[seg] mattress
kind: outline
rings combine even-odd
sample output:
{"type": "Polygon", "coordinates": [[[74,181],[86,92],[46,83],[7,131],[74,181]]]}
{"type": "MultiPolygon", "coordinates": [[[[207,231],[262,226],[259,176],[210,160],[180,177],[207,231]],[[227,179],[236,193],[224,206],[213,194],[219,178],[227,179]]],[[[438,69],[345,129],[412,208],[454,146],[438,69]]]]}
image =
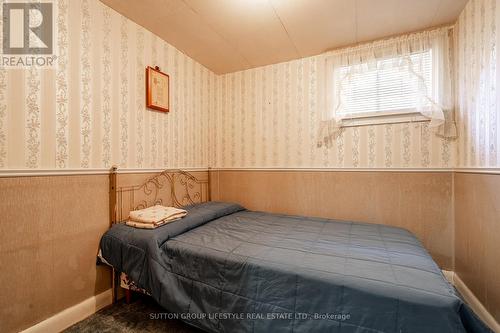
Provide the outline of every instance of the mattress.
{"type": "Polygon", "coordinates": [[[236,204],[215,202],[186,207],[188,214],[185,218],[153,230],[137,229],[124,225],[115,225],[104,234],[100,244],[102,257],[117,270],[126,273],[138,286],[148,291],[157,302],[189,324],[210,332],[490,332],[473,313],[443,276],[442,272],[415,236],[407,230],[390,226],[249,211],[236,204]]]}

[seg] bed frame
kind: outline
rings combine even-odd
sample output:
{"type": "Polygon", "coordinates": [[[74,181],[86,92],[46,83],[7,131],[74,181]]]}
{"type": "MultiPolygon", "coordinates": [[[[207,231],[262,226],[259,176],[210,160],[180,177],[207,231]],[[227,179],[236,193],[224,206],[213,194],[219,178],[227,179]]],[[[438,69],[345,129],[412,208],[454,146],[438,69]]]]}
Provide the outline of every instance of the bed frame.
{"type": "MultiPolygon", "coordinates": [[[[119,186],[118,171],[117,166],[112,166],[110,174],[110,205],[109,209],[110,217],[110,227],[117,223],[124,223],[128,217],[130,211],[146,208],[157,204],[161,205],[179,207],[197,203],[205,202],[210,200],[210,190],[209,177],[205,180],[198,179],[195,175],[185,171],[176,169],[168,169],[146,179],[142,184],[127,186],[119,186]]],[[[113,299],[113,303],[117,301],[120,273],[113,269],[112,287],[113,299]]],[[[125,289],[125,295],[128,302],[131,294],[130,289],[125,289]]]]}

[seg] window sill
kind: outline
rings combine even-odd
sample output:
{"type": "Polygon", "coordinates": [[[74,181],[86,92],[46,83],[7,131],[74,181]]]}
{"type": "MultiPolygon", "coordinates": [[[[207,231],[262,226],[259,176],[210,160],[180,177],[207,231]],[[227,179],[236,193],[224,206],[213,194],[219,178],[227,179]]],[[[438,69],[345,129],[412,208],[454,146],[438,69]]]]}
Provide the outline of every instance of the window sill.
{"type": "Polygon", "coordinates": [[[342,127],[353,127],[375,125],[387,124],[404,123],[409,123],[430,121],[429,119],[423,116],[419,113],[413,112],[415,113],[408,113],[390,114],[367,116],[361,116],[350,118],[344,118],[342,121],[342,127]]]}

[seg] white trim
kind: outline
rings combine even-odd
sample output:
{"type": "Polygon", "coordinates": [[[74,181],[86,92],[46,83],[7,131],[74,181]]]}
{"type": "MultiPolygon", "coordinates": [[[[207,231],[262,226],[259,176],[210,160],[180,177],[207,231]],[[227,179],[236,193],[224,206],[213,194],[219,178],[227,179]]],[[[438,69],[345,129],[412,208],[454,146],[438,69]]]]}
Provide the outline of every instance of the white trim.
{"type": "Polygon", "coordinates": [[[468,173],[487,174],[500,174],[500,168],[454,168],[454,171],[457,173],[468,173]]]}
{"type": "Polygon", "coordinates": [[[365,113],[357,115],[353,114],[342,118],[341,127],[353,127],[375,125],[385,124],[404,123],[411,123],[429,121],[431,120],[417,112],[409,112],[389,113],[385,113],[379,114],[372,114],[370,115],[365,113]]]}
{"type": "Polygon", "coordinates": [[[36,333],[55,332],[59,332],[84,319],[112,303],[112,290],[108,289],[102,293],[87,299],[82,302],[64,310],[45,320],[21,332],[23,333],[36,333]]]}
{"type": "Polygon", "coordinates": [[[415,110],[416,108],[405,108],[407,109],[402,109],[386,111],[373,111],[369,112],[347,113],[340,113],[339,118],[344,121],[345,120],[350,120],[362,118],[390,117],[393,116],[404,116],[411,117],[421,115],[421,113],[415,110]]]}
{"type": "Polygon", "coordinates": [[[162,172],[166,170],[179,170],[191,172],[202,171],[208,171],[210,167],[181,167],[179,168],[160,168],[144,169],[138,168],[118,169],[117,172],[118,174],[122,174],[141,173],[157,173],[162,172]]]}
{"type": "Polygon", "coordinates": [[[460,278],[456,272],[453,276],[453,281],[455,286],[460,293],[471,308],[481,320],[483,320],[495,333],[500,333],[500,325],[479,300],[460,278]]]}
{"type": "Polygon", "coordinates": [[[273,168],[262,168],[256,167],[254,168],[210,168],[210,171],[302,171],[325,172],[388,172],[429,172],[433,173],[438,172],[453,172],[453,168],[281,168],[277,167],[273,168]]]}
{"type": "Polygon", "coordinates": [[[55,176],[78,175],[102,175],[111,173],[109,169],[7,169],[5,170],[0,170],[0,178],[5,177],[22,177],[45,176],[55,176]]]}
{"type": "Polygon", "coordinates": [[[448,281],[454,285],[465,301],[479,318],[495,332],[500,333],[500,326],[493,316],[489,312],[479,300],[454,271],[442,270],[443,274],[448,281]]]}
{"type": "Polygon", "coordinates": [[[311,167],[297,168],[275,167],[254,167],[250,168],[238,167],[216,167],[208,169],[215,171],[317,171],[354,172],[424,172],[428,173],[445,172],[465,173],[488,174],[496,174],[500,175],[500,168],[317,168],[311,167]]]}
{"type": "Polygon", "coordinates": [[[455,273],[452,271],[446,270],[442,270],[442,272],[445,277],[448,281],[449,282],[453,284],[454,284],[454,277],[455,273]]]}
{"type": "MultiPolygon", "coordinates": [[[[225,168],[217,167],[190,167],[182,168],[170,168],[166,169],[160,168],[151,168],[147,169],[135,168],[126,168],[117,170],[117,174],[148,173],[158,173],[167,170],[174,170],[179,169],[190,172],[211,170],[216,171],[311,171],[324,172],[328,171],[343,172],[425,172],[429,173],[442,172],[470,173],[485,174],[500,174],[500,168],[330,168],[308,167],[299,168],[275,167],[229,167],[225,168]]],[[[0,178],[9,177],[65,176],[72,175],[110,175],[110,169],[100,168],[92,169],[4,169],[0,169],[0,178]]]]}
{"type": "MultiPolygon", "coordinates": [[[[9,177],[28,177],[51,176],[85,175],[108,175],[111,173],[110,169],[104,168],[98,168],[94,169],[8,169],[0,170],[0,178],[9,177]]],[[[117,174],[143,173],[158,173],[170,169],[157,168],[151,169],[127,168],[125,169],[117,169],[117,174]]],[[[190,167],[186,168],[178,168],[185,171],[207,171],[209,167],[190,167]]],[[[177,168],[172,168],[172,170],[177,170],[177,168]]]]}

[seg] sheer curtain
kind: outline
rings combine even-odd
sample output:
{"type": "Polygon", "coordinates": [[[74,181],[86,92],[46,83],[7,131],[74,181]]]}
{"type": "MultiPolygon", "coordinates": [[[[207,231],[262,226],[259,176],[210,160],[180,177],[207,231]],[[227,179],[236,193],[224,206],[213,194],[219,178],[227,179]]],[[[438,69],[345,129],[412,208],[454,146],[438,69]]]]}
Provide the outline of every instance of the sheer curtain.
{"type": "MultiPolygon", "coordinates": [[[[437,135],[446,138],[455,138],[457,134],[454,117],[453,74],[453,41],[452,30],[449,26],[439,29],[411,34],[337,50],[325,54],[325,65],[326,85],[325,90],[326,102],[321,121],[318,142],[318,146],[330,146],[342,130],[345,120],[352,117],[352,109],[349,104],[350,95],[345,92],[346,87],[360,84],[360,78],[370,77],[369,73],[374,73],[380,76],[389,75],[398,75],[404,82],[401,88],[399,99],[408,98],[403,104],[411,105],[412,109],[430,120],[429,126],[437,135]],[[427,70],[430,64],[431,70],[427,70]]],[[[369,106],[369,94],[367,91],[367,104],[366,111],[376,115],[379,110],[369,106]]],[[[355,108],[356,113],[363,113],[362,107],[355,108]]],[[[363,93],[363,87],[358,90],[363,93]]]]}

